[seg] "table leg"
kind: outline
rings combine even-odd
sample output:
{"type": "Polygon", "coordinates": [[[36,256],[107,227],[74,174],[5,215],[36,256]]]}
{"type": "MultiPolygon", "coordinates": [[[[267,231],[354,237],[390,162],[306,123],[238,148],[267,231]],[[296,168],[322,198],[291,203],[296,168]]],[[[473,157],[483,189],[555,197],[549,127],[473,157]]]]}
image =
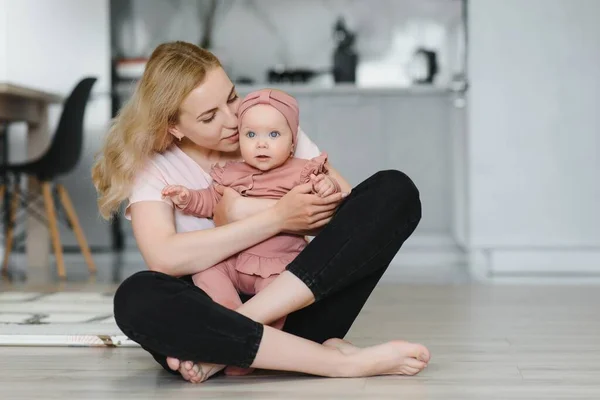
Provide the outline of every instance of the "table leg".
{"type": "MultiPolygon", "coordinates": [[[[32,213],[28,213],[27,220],[26,248],[27,258],[27,267],[45,268],[49,267],[50,239],[49,232],[47,226],[41,221],[35,218],[32,213]]],[[[28,126],[27,145],[27,151],[29,159],[39,156],[47,147],[49,134],[48,129],[48,115],[47,106],[40,105],[40,114],[39,124],[28,126]]],[[[41,194],[41,186],[36,179],[30,178],[28,181],[28,189],[29,195],[37,199],[41,194]]],[[[31,204],[40,215],[46,215],[45,209],[42,202],[37,201],[31,204]]]]}

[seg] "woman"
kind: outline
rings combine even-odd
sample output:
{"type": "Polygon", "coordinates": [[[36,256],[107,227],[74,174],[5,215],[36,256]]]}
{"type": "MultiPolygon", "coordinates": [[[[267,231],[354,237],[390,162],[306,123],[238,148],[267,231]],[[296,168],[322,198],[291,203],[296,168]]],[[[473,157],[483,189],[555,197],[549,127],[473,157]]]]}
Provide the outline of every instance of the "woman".
{"type": "MultiPolygon", "coordinates": [[[[345,198],[339,193],[323,198],[310,194],[310,184],[299,186],[279,200],[246,199],[227,189],[215,215],[215,221],[184,215],[159,194],[166,184],[183,184],[196,189],[207,187],[211,180],[206,173],[212,164],[239,158],[236,110],[239,102],[234,86],[213,54],[189,43],[174,42],[158,46],[148,61],[144,74],[131,100],[124,106],[109,133],[104,147],[93,169],[93,179],[98,192],[100,213],[107,218],[128,198],[126,217],[131,219],[136,241],[149,270],[136,273],[124,281],[115,294],[114,307],[115,318],[121,330],[145,349],[167,370],[177,371],[187,380],[199,383],[228,365],[230,374],[243,373],[247,367],[292,371],[331,377],[353,377],[386,374],[416,374],[429,363],[429,351],[422,345],[397,340],[363,349],[342,340],[399,248],[415,229],[422,215],[418,190],[407,176],[397,171],[381,171],[355,187],[345,198]],[[264,290],[233,311],[216,304],[205,292],[191,284],[188,277],[280,232],[318,235],[282,274],[264,290]],[[288,315],[282,332],[265,325],[288,315]]],[[[319,154],[319,149],[300,130],[295,157],[312,158],[319,154]]],[[[349,184],[332,169],[344,191],[350,192],[349,184]]]]}

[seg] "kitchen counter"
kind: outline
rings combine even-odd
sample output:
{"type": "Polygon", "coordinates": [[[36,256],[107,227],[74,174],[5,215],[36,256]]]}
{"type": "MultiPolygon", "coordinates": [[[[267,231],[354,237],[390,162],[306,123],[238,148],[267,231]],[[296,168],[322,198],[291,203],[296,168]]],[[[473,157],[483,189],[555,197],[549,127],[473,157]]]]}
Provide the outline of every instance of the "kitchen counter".
{"type": "MultiPolygon", "coordinates": [[[[267,87],[276,88],[290,93],[294,95],[350,95],[358,94],[391,96],[401,96],[428,95],[449,94],[451,91],[449,87],[443,86],[432,86],[424,85],[383,87],[385,86],[359,86],[352,84],[339,84],[331,86],[312,84],[289,84],[265,83],[263,84],[250,85],[238,84],[236,86],[237,90],[242,94],[267,87]]],[[[136,81],[124,81],[116,84],[116,94],[124,99],[130,96],[135,87],[136,81]]]]}
{"type": "Polygon", "coordinates": [[[276,88],[294,94],[315,94],[336,95],[357,94],[390,95],[422,95],[446,93],[449,92],[449,88],[445,87],[431,86],[399,86],[395,87],[379,86],[359,86],[351,84],[340,84],[332,86],[326,86],[306,84],[288,84],[266,83],[263,85],[236,85],[238,91],[246,93],[251,91],[268,87],[276,88]]]}

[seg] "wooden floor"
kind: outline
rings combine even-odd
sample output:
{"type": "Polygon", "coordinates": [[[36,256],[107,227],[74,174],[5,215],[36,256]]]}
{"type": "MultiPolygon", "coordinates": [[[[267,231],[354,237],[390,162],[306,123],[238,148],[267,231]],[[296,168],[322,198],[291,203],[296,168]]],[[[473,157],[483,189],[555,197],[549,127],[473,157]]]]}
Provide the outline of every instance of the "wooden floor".
{"type": "Polygon", "coordinates": [[[330,379],[290,374],[275,374],[263,371],[244,378],[217,377],[201,385],[192,385],[163,371],[148,354],[139,349],[26,348],[0,347],[0,399],[196,399],[201,398],[224,399],[458,399],[600,399],[600,288],[592,286],[522,286],[385,284],[379,287],[352,328],[348,338],[361,346],[397,338],[421,342],[431,348],[432,360],[429,368],[416,377],[379,377],[363,379],[330,379]]]}

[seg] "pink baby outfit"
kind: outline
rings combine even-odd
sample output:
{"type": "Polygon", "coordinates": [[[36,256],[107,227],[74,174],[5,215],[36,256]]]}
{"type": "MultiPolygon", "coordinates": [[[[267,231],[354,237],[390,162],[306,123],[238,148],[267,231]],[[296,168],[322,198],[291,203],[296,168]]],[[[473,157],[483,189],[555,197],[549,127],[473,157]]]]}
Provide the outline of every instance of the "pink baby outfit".
{"type": "MultiPolygon", "coordinates": [[[[234,310],[242,304],[238,292],[254,295],[270,284],[305,247],[307,243],[302,236],[287,234],[279,234],[243,251],[192,277],[195,284],[209,294],[214,301],[234,310]]],[[[208,189],[191,191],[191,199],[181,211],[203,218],[212,217],[215,206],[223,195],[216,189],[219,186],[232,188],[243,196],[267,199],[279,199],[297,185],[310,182],[312,176],[327,173],[326,163],[328,155],[322,154],[309,160],[297,158],[289,158],[283,165],[268,171],[263,171],[243,162],[230,162],[222,166],[214,166],[210,173],[213,183],[208,189]]],[[[295,150],[299,144],[299,108],[295,98],[284,92],[272,89],[261,89],[248,94],[241,103],[238,110],[238,131],[240,131],[244,115],[252,107],[263,104],[273,107],[283,115],[292,132],[292,149],[295,150]]],[[[282,318],[271,325],[276,328],[281,328],[286,318],[282,318]]],[[[338,183],[334,180],[337,192],[341,190],[338,183]]]]}
{"type": "MultiPolygon", "coordinates": [[[[236,308],[241,304],[237,291],[248,294],[255,294],[265,287],[278,275],[284,271],[286,267],[305,247],[307,243],[302,236],[287,234],[279,234],[245,250],[212,267],[193,276],[194,283],[205,291],[217,302],[230,308],[236,308]],[[231,286],[228,290],[224,290],[224,286],[231,286]],[[229,279],[232,285],[225,282],[229,279]]],[[[269,171],[262,171],[243,162],[229,162],[223,166],[214,166],[210,173],[214,183],[207,189],[190,191],[191,197],[189,203],[181,210],[185,213],[201,217],[212,217],[214,209],[221,196],[215,186],[219,185],[233,189],[243,196],[248,197],[268,199],[279,199],[297,185],[310,182],[312,175],[327,174],[326,162],[328,155],[323,154],[310,160],[291,158],[282,165],[269,171]]],[[[336,181],[336,193],[341,190],[336,181]]]]}

